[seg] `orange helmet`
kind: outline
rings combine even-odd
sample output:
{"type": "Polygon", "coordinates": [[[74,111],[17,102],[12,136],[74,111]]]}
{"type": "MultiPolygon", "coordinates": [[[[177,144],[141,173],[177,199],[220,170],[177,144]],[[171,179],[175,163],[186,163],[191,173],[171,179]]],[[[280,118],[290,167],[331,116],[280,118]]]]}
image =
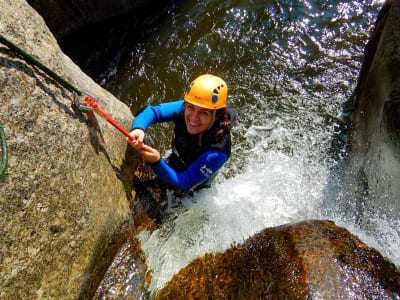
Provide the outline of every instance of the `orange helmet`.
{"type": "Polygon", "coordinates": [[[210,74],[206,74],[198,77],[193,81],[187,89],[184,98],[184,100],[190,103],[201,107],[215,110],[221,108],[226,107],[227,97],[228,88],[226,82],[219,77],[210,74]]]}

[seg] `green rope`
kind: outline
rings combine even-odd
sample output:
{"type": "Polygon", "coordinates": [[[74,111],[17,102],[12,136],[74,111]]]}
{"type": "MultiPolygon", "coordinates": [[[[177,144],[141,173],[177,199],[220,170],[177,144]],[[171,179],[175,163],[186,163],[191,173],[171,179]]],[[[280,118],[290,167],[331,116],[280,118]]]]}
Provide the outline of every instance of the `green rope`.
{"type": "Polygon", "coordinates": [[[2,178],[5,173],[6,167],[7,167],[8,157],[8,149],[5,135],[3,127],[0,121],[0,138],[1,144],[2,158],[0,168],[0,179],[2,178]]]}
{"type": "Polygon", "coordinates": [[[25,60],[31,63],[39,68],[52,78],[55,80],[64,87],[80,96],[82,95],[81,91],[66,80],[48,68],[40,62],[35,58],[27,53],[0,34],[0,42],[19,54],[24,57],[25,60]]]}

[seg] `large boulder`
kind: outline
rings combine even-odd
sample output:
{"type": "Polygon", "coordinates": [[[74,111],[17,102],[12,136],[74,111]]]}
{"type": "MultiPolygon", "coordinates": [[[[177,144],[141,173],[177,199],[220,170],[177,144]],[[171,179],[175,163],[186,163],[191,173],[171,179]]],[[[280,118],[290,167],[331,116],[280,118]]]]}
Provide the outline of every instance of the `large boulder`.
{"type": "Polygon", "coordinates": [[[376,250],[369,248],[345,229],[336,226],[332,221],[305,221],[295,224],[285,225],[273,228],[268,228],[248,239],[245,243],[232,247],[223,253],[209,254],[195,260],[177,274],[173,278],[162,290],[157,293],[155,299],[316,299],[396,299],[400,294],[400,273],[393,264],[384,259],[376,250]]]}
{"type": "MultiPolygon", "coordinates": [[[[105,121],[71,109],[72,93],[62,87],[36,67],[31,65],[4,45],[0,44],[0,120],[4,127],[9,148],[9,163],[5,177],[0,180],[0,298],[21,299],[44,298],[65,299],[77,297],[85,298],[96,287],[113,255],[112,250],[120,229],[130,217],[129,201],[135,197],[129,175],[137,157],[129,154],[125,138],[105,121]]],[[[41,17],[23,0],[1,0],[0,5],[0,33],[35,57],[77,87],[85,88],[102,101],[103,109],[127,129],[133,117],[128,107],[96,84],[77,67],[59,48],[57,42],[41,17]]]]}

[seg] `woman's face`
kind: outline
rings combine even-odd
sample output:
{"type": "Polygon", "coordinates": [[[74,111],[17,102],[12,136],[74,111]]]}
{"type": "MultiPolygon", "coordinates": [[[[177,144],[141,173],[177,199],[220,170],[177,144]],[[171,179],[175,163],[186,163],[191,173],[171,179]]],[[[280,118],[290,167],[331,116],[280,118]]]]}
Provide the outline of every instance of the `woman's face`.
{"type": "Polygon", "coordinates": [[[184,115],[185,119],[186,127],[189,134],[197,134],[202,132],[206,130],[210,125],[212,121],[212,110],[200,107],[187,102],[186,101],[186,106],[184,115]]]}

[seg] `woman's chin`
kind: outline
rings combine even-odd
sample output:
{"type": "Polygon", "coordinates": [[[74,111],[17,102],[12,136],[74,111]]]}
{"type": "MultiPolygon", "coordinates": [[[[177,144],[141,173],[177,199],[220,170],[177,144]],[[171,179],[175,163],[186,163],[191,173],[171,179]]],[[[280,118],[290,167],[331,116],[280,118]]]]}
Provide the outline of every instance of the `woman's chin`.
{"type": "Polygon", "coordinates": [[[199,133],[199,130],[196,128],[191,128],[187,127],[187,132],[192,135],[194,135],[199,133]]]}

